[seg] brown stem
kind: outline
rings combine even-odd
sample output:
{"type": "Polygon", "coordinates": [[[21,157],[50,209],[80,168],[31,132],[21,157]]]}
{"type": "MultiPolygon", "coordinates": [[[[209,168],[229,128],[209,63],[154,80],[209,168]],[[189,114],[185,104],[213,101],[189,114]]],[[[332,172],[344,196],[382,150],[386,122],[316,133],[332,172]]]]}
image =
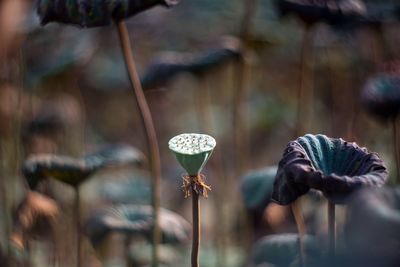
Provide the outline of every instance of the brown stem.
{"type": "Polygon", "coordinates": [[[82,238],[81,229],[81,224],[80,205],[80,198],[79,187],[76,187],[75,190],[76,194],[75,201],[75,218],[76,228],[77,240],[76,253],[77,263],[77,267],[81,267],[81,258],[82,254],[81,249],[82,238]]]}
{"type": "Polygon", "coordinates": [[[117,26],[120,40],[123,53],[131,84],[133,88],[144,126],[147,137],[147,143],[150,156],[150,160],[152,176],[152,203],[154,215],[154,219],[153,238],[152,243],[153,247],[152,256],[152,267],[158,267],[158,246],[161,238],[159,226],[160,189],[161,173],[161,165],[160,161],[159,150],[156,133],[151,113],[144,94],[136,68],[134,61],[127,28],[124,21],[118,21],[117,26]]]}
{"type": "Polygon", "coordinates": [[[333,202],[329,201],[328,202],[328,224],[329,244],[329,256],[332,257],[333,260],[335,256],[336,244],[336,234],[335,215],[335,205],[333,202]]]}
{"type": "Polygon", "coordinates": [[[393,137],[393,146],[394,152],[393,150],[396,167],[397,183],[400,183],[400,162],[398,148],[399,150],[398,138],[397,129],[397,125],[396,118],[394,118],[392,119],[393,137]]]}
{"type": "Polygon", "coordinates": [[[304,237],[306,230],[304,219],[304,218],[301,211],[300,199],[297,199],[296,201],[291,204],[291,207],[292,211],[296,224],[299,236],[299,242],[300,262],[300,266],[303,267],[305,262],[304,238],[304,237]]]}
{"type": "Polygon", "coordinates": [[[311,29],[308,27],[306,27],[302,42],[301,52],[300,81],[298,91],[297,102],[298,100],[297,109],[297,115],[295,135],[296,138],[304,134],[309,129],[310,123],[310,116],[311,112],[310,110],[313,104],[312,97],[313,99],[312,76],[313,73],[307,63],[311,56],[313,36],[311,29]]]}
{"type": "Polygon", "coordinates": [[[194,190],[192,188],[192,207],[193,229],[193,240],[192,245],[191,262],[191,266],[194,267],[199,267],[199,256],[200,234],[200,202],[198,193],[194,190]]]}

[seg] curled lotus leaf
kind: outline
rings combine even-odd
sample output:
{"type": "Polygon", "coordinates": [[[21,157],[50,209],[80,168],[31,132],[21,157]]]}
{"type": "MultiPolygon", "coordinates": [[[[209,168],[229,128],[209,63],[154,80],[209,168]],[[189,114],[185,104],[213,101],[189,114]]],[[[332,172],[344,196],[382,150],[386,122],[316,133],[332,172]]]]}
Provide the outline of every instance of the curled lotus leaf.
{"type": "Polygon", "coordinates": [[[218,47],[205,52],[196,54],[190,53],[168,52],[163,53],[151,63],[142,79],[142,84],[145,89],[150,89],[165,86],[170,81],[178,75],[186,72],[195,75],[201,75],[217,67],[237,59],[241,57],[241,48],[240,41],[232,37],[233,38],[228,38],[218,47]]]}
{"type": "Polygon", "coordinates": [[[212,152],[216,145],[216,142],[214,138],[208,135],[203,134],[191,133],[185,133],[176,136],[170,139],[168,143],[170,149],[174,154],[176,158],[183,168],[186,170],[189,175],[196,175],[200,173],[211,156],[212,152]]]}
{"type": "Polygon", "coordinates": [[[397,117],[397,116],[400,111],[400,74],[380,73],[369,79],[363,89],[361,97],[361,101],[366,110],[372,114],[380,118],[385,119],[389,119],[397,117]]]}
{"type": "Polygon", "coordinates": [[[349,202],[345,227],[346,244],[353,254],[357,254],[360,258],[370,260],[383,260],[387,262],[397,263],[393,265],[381,263],[380,266],[396,266],[400,260],[400,256],[398,252],[400,248],[400,187],[392,188],[382,187],[384,188],[370,188],[361,190],[354,195],[349,202]]]}
{"type": "Polygon", "coordinates": [[[322,134],[316,135],[308,134],[293,141],[289,142],[279,163],[278,169],[274,185],[274,189],[272,199],[278,203],[284,205],[290,204],[302,195],[306,193],[312,188],[320,191],[330,200],[337,204],[342,204],[348,196],[356,190],[368,186],[381,186],[386,182],[388,175],[386,168],[383,162],[376,153],[371,153],[365,148],[361,148],[355,143],[350,143],[338,138],[330,138],[322,134]]]}
{"type": "Polygon", "coordinates": [[[336,26],[340,26],[358,23],[367,19],[367,9],[362,0],[274,0],[281,16],[292,14],[300,18],[305,24],[311,25],[320,22],[324,22],[336,26]]]}
{"type": "MultiPolygon", "coordinates": [[[[149,240],[151,240],[154,220],[152,207],[147,205],[121,205],[106,209],[105,209],[95,213],[93,216],[89,218],[86,224],[86,232],[94,247],[100,244],[107,236],[111,232],[118,232],[133,236],[138,235],[143,236],[149,240]]],[[[161,208],[160,211],[160,220],[159,220],[163,243],[176,244],[182,244],[188,242],[190,236],[191,226],[183,217],[167,209],[161,208]]]]}
{"type": "Polygon", "coordinates": [[[40,181],[48,178],[52,178],[76,187],[84,181],[95,172],[103,168],[112,166],[128,164],[138,164],[143,162],[144,158],[143,154],[135,148],[125,145],[114,145],[101,150],[96,153],[88,155],[82,158],[75,158],[66,156],[51,154],[36,154],[29,157],[23,164],[22,171],[30,187],[31,188],[35,188],[40,181]]]}
{"type": "Polygon", "coordinates": [[[275,178],[277,171],[277,166],[272,166],[248,173],[242,179],[241,186],[241,190],[244,200],[245,207],[250,210],[263,210],[270,201],[273,189],[275,178]]]}
{"type": "Polygon", "coordinates": [[[178,0],[115,0],[111,1],[107,0],[60,0],[56,1],[52,0],[39,0],[37,4],[38,13],[41,19],[41,23],[44,25],[50,22],[57,22],[77,25],[83,27],[92,27],[105,26],[111,24],[113,20],[119,21],[137,14],[158,5],[169,7],[178,3],[178,0]]]}
{"type": "MultiPolygon", "coordinates": [[[[257,242],[254,246],[251,259],[253,266],[262,266],[262,264],[272,264],[275,266],[281,267],[293,266],[292,264],[299,260],[299,236],[296,234],[276,234],[264,237],[257,242]]],[[[305,259],[309,262],[318,260],[320,256],[319,253],[320,249],[314,236],[309,235],[305,235],[303,239],[305,251],[305,259]]],[[[309,264],[305,266],[310,266],[309,264]]]]}

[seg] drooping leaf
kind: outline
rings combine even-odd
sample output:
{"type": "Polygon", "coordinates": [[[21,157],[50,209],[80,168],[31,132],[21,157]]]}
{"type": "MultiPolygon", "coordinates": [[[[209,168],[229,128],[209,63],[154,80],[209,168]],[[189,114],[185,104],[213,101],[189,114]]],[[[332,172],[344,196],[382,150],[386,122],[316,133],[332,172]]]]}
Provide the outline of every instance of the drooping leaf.
{"type": "Polygon", "coordinates": [[[193,133],[189,134],[184,133],[176,136],[171,139],[168,144],[170,149],[174,154],[181,166],[186,170],[189,175],[196,175],[200,173],[207,162],[211,156],[212,152],[216,145],[216,142],[214,138],[208,135],[202,134],[197,134],[193,133]]]}
{"type": "Polygon", "coordinates": [[[289,204],[295,200],[300,196],[308,192],[310,188],[320,190],[328,198],[332,201],[339,204],[343,202],[352,192],[366,186],[382,186],[388,177],[388,173],[383,162],[376,153],[371,153],[365,148],[361,148],[357,144],[347,142],[342,139],[330,138],[324,135],[314,135],[308,134],[293,141],[289,142],[280,161],[274,186],[274,190],[272,198],[280,204],[285,205],[289,204]]]}
{"type": "Polygon", "coordinates": [[[346,244],[350,253],[358,257],[366,263],[373,261],[377,261],[383,266],[396,266],[400,260],[400,256],[398,252],[400,248],[400,187],[392,188],[382,187],[384,188],[370,188],[361,190],[354,195],[349,203],[345,227],[345,236],[346,244]]]}
{"type": "Polygon", "coordinates": [[[281,15],[284,16],[291,14],[297,16],[306,24],[311,25],[320,22],[324,22],[336,26],[341,26],[360,23],[368,18],[367,10],[362,0],[275,0],[276,5],[281,15]]]}
{"type": "Polygon", "coordinates": [[[369,79],[364,87],[362,92],[361,101],[366,110],[372,114],[383,119],[390,119],[395,117],[399,114],[400,110],[400,74],[380,73],[369,79]]]}
{"type": "Polygon", "coordinates": [[[142,79],[142,84],[145,89],[150,89],[164,86],[175,77],[180,74],[186,72],[195,75],[200,75],[228,62],[239,58],[241,54],[240,42],[232,37],[227,39],[217,48],[198,54],[171,52],[166,52],[162,54],[150,64],[148,69],[142,79]]]}
{"type": "Polygon", "coordinates": [[[259,170],[251,172],[247,174],[242,178],[241,189],[242,194],[244,199],[245,207],[250,210],[263,210],[270,201],[273,189],[273,185],[274,183],[277,170],[277,166],[272,166],[259,170]]]}
{"type": "Polygon", "coordinates": [[[168,7],[177,4],[178,0],[115,0],[111,1],[105,0],[60,0],[56,1],[52,0],[39,0],[37,5],[38,7],[38,13],[41,19],[41,23],[44,25],[50,22],[57,22],[78,25],[82,27],[90,27],[105,26],[111,24],[113,20],[118,21],[135,15],[141,12],[151,8],[157,5],[162,5],[168,7]]]}
{"type": "MultiPolygon", "coordinates": [[[[102,210],[93,215],[86,223],[86,232],[94,247],[95,246],[99,245],[110,232],[118,232],[133,236],[136,235],[144,236],[149,240],[151,240],[153,224],[154,222],[152,206],[142,205],[120,205],[118,206],[102,210]]],[[[171,211],[162,208],[160,211],[160,228],[162,232],[162,240],[164,243],[177,244],[186,243],[189,239],[191,226],[183,217],[171,211]]]]}
{"type": "Polygon", "coordinates": [[[92,174],[100,169],[116,165],[131,164],[136,164],[141,163],[144,159],[143,154],[133,147],[124,145],[114,145],[106,148],[95,153],[82,158],[74,158],[65,156],[50,154],[40,154],[31,156],[23,163],[23,173],[28,182],[30,188],[35,188],[40,181],[48,178],[52,178],[76,187],[88,178],[92,174]]]}
{"type": "MultiPolygon", "coordinates": [[[[264,264],[272,264],[278,267],[284,267],[293,266],[292,264],[298,261],[299,255],[299,238],[297,234],[277,234],[273,235],[267,236],[259,240],[254,246],[251,259],[252,266],[256,266],[264,264]]],[[[305,258],[307,263],[317,261],[320,257],[320,248],[317,243],[315,237],[308,235],[304,235],[305,258]]],[[[310,266],[308,263],[306,266],[310,266]]]]}

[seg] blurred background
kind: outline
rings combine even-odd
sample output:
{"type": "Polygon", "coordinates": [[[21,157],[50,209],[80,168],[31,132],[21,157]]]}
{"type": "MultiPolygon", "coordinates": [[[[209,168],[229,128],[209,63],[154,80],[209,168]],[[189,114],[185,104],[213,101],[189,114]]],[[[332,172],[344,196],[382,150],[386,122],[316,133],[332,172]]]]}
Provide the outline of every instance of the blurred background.
{"type": "MultiPolygon", "coordinates": [[[[368,78],[382,68],[391,68],[400,53],[400,28],[395,13],[397,2],[392,0],[365,1],[370,11],[381,14],[379,24],[333,26],[323,22],[307,25],[294,15],[282,16],[273,1],[214,0],[184,1],[170,9],[156,7],[126,20],[140,77],[145,77],[148,69],[166,55],[180,62],[189,59],[213,58],[225,43],[238,45],[233,57],[218,64],[211,63],[199,71],[184,71],[168,76],[168,81],[144,89],[153,116],[160,148],[162,168],[161,206],[177,213],[191,222],[191,200],[185,200],[181,188],[183,171],[168,148],[168,140],[179,133],[202,132],[212,135],[218,141],[215,153],[204,172],[212,189],[207,200],[202,198],[202,245],[200,255],[202,266],[248,266],[253,243],[264,234],[297,233],[293,217],[288,207],[272,204],[263,208],[254,226],[249,220],[240,188],[243,175],[250,171],[277,165],[288,142],[305,133],[320,133],[354,142],[380,154],[390,172],[389,185],[395,182],[395,160],[393,156],[392,129],[388,123],[371,117],[360,105],[360,94],[368,78]],[[235,125],[236,92],[242,83],[243,93],[239,109],[242,119],[235,125]],[[303,83],[312,90],[299,98],[298,87],[303,83]],[[301,128],[298,124],[299,101],[302,106],[301,128]],[[237,147],[242,150],[238,157],[237,147]]],[[[26,194],[21,165],[30,154],[51,153],[79,157],[90,153],[107,144],[118,143],[130,144],[147,155],[146,138],[126,71],[115,25],[87,29],[53,23],[41,27],[33,0],[2,0],[0,4],[0,111],[1,203],[0,230],[2,254],[7,255],[8,235],[12,230],[14,212],[26,194]]],[[[146,163],[140,167],[131,166],[98,172],[80,187],[83,222],[99,208],[120,204],[150,204],[150,175],[146,163]]],[[[60,182],[50,181],[39,190],[59,205],[61,222],[55,226],[57,246],[43,239],[32,239],[28,250],[12,252],[16,259],[29,259],[31,266],[74,266],[75,259],[70,252],[75,247],[72,234],[73,190],[60,182]]],[[[126,266],[120,251],[124,244],[118,236],[110,241],[110,247],[99,257],[98,248],[94,249],[86,237],[83,242],[84,252],[83,266],[126,266]]],[[[326,204],[321,199],[316,206],[304,204],[303,211],[309,226],[306,231],[325,239],[327,230],[325,212],[316,211],[326,204]]],[[[190,244],[161,251],[165,266],[189,266],[190,244]]],[[[135,246],[140,240],[133,245],[131,250],[137,266],[149,266],[150,253],[146,246],[135,246]]],[[[338,233],[345,217],[345,208],[337,207],[338,233]]]]}

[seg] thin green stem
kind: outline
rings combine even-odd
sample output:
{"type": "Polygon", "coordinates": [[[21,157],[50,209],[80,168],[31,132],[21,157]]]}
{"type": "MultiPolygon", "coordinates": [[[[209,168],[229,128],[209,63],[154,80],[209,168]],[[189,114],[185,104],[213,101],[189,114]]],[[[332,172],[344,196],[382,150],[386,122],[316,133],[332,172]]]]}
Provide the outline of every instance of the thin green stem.
{"type": "Polygon", "coordinates": [[[335,214],[335,205],[333,202],[329,201],[328,202],[328,224],[329,244],[329,256],[333,258],[331,259],[334,259],[336,251],[336,233],[335,214]]]}
{"type": "Polygon", "coordinates": [[[300,199],[297,199],[296,201],[291,204],[291,208],[296,224],[299,236],[299,243],[300,267],[303,267],[305,263],[305,258],[304,241],[304,237],[306,230],[304,219],[303,214],[302,216],[301,208],[300,199]]]}
{"type": "Polygon", "coordinates": [[[152,201],[154,220],[153,236],[152,243],[153,247],[152,256],[152,267],[158,267],[159,264],[158,259],[158,245],[161,239],[161,235],[159,227],[160,190],[161,172],[161,166],[159,152],[159,148],[155,129],[151,113],[144,94],[136,68],[133,57],[128,31],[124,21],[118,21],[117,25],[119,36],[124,57],[130,80],[140,112],[147,138],[147,142],[152,174],[152,201]]]}
{"type": "Polygon", "coordinates": [[[192,188],[192,207],[193,229],[193,238],[192,243],[191,262],[191,266],[194,267],[199,267],[199,257],[200,235],[200,201],[198,193],[194,190],[192,188]]]}

